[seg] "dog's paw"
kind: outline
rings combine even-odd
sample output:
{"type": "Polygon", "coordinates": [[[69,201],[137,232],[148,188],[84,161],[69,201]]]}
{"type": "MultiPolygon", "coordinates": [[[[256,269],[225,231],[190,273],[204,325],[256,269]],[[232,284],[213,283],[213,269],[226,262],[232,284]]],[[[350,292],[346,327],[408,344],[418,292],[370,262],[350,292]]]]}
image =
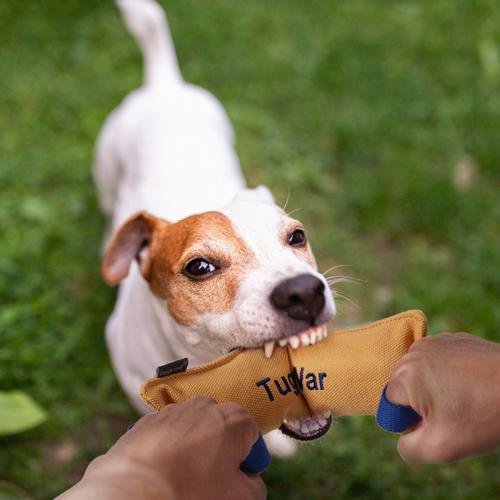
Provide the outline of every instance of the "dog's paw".
{"type": "Polygon", "coordinates": [[[290,438],[286,436],[279,430],[275,430],[264,435],[264,439],[267,447],[271,455],[278,458],[284,459],[288,459],[293,457],[296,455],[298,448],[297,442],[290,438]]]}

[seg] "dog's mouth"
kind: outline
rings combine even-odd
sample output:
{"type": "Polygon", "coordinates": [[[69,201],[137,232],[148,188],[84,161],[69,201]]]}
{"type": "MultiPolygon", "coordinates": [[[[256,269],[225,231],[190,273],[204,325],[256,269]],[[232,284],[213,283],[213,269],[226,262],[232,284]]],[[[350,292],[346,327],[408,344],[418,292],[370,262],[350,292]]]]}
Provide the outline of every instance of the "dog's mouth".
{"type": "Polygon", "coordinates": [[[263,344],[263,347],[266,358],[270,358],[276,345],[277,344],[282,347],[289,345],[292,349],[297,349],[318,343],[329,335],[325,324],[319,326],[311,327],[304,331],[298,334],[268,341],[263,344]]]}
{"type": "Polygon", "coordinates": [[[309,441],[317,439],[321,437],[327,433],[331,426],[333,421],[330,410],[317,415],[310,416],[291,421],[286,420],[281,424],[280,429],[284,434],[297,440],[305,441],[309,441]]]}
{"type": "MultiPolygon", "coordinates": [[[[319,438],[326,434],[332,425],[333,419],[330,410],[319,414],[288,421],[285,419],[279,428],[284,434],[294,439],[302,441],[311,441],[319,438]]],[[[292,349],[306,348],[320,342],[328,336],[328,331],[326,323],[322,325],[311,327],[297,334],[273,339],[266,342],[261,346],[264,351],[265,358],[271,358],[276,346],[284,347],[288,346],[292,349]]]]}
{"type": "MultiPolygon", "coordinates": [[[[306,441],[311,441],[319,438],[326,434],[332,425],[333,421],[330,410],[320,414],[289,421],[285,420],[279,428],[284,434],[297,440],[306,441]]],[[[290,346],[293,349],[306,348],[319,342],[328,336],[327,326],[325,324],[318,326],[309,328],[299,334],[269,341],[263,345],[264,353],[266,358],[271,358],[276,344],[282,347],[290,346]]]]}

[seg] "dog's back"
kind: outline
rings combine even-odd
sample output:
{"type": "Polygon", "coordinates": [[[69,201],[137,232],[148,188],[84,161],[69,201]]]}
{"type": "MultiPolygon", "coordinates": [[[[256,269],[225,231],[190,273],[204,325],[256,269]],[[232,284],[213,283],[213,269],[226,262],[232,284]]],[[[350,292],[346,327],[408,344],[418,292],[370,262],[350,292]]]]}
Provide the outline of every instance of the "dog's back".
{"type": "Polygon", "coordinates": [[[96,147],[94,173],[102,207],[110,219],[110,230],[115,230],[127,217],[140,210],[147,210],[170,220],[177,220],[191,214],[217,208],[229,202],[245,184],[234,149],[234,138],[231,125],[221,105],[209,92],[184,82],[180,72],[164,12],[153,0],[119,0],[118,5],[126,25],[141,47],[145,65],[143,86],[131,93],[108,118],[100,134],[96,147]]]}
{"type": "MultiPolygon", "coordinates": [[[[180,74],[164,11],[152,0],[119,0],[117,3],[126,25],[141,47],[145,66],[143,86],[129,94],[119,106],[110,114],[101,130],[96,146],[93,171],[101,205],[110,222],[104,244],[113,232],[128,218],[139,211],[147,211],[170,221],[175,221],[192,214],[214,209],[230,202],[245,185],[235,151],[232,127],[221,105],[209,92],[184,82],[180,74]]],[[[176,336],[164,308],[159,307],[134,263],[121,285],[115,307],[106,327],[106,337],[115,371],[134,405],[141,412],[147,411],[137,389],[154,368],[167,360],[185,356],[185,346],[182,338],[176,336]]]]}

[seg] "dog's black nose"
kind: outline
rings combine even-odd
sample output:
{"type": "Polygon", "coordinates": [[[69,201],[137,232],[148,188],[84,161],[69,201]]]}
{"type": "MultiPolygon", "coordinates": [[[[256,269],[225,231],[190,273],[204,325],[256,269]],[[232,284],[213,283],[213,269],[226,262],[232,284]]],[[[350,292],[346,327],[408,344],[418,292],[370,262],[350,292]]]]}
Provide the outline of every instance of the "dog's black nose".
{"type": "Polygon", "coordinates": [[[313,324],[322,311],[325,305],[324,289],[325,289],[324,283],[318,278],[311,274],[302,274],[291,278],[287,279],[279,283],[273,290],[270,296],[270,300],[275,308],[286,313],[291,319],[302,320],[313,324]]]}

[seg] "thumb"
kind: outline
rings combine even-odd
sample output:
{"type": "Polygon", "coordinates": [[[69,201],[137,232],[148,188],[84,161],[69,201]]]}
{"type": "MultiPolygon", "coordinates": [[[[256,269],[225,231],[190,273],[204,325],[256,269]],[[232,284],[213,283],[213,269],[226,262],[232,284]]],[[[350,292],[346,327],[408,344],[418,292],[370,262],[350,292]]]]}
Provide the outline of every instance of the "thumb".
{"type": "Polygon", "coordinates": [[[411,406],[410,401],[410,395],[407,386],[404,382],[405,374],[402,369],[398,366],[393,372],[387,384],[386,392],[385,393],[387,398],[391,403],[408,406],[411,406]]]}
{"type": "Polygon", "coordinates": [[[397,448],[402,459],[409,463],[442,463],[446,461],[444,454],[447,447],[442,438],[444,433],[440,431],[440,426],[430,414],[425,395],[426,389],[425,380],[419,379],[417,366],[408,359],[403,358],[401,363],[396,366],[387,385],[386,396],[389,401],[395,404],[409,406],[422,417],[415,425],[402,433],[398,441],[397,448]]]}
{"type": "MultiPolygon", "coordinates": [[[[425,438],[428,425],[426,420],[423,418],[413,426],[401,434],[397,446],[398,452],[403,460],[409,463],[415,463],[425,461],[425,438]]],[[[389,401],[395,404],[409,406],[411,407],[411,396],[409,392],[408,387],[404,382],[404,377],[396,370],[388,383],[386,391],[386,396],[389,401]]]]}

